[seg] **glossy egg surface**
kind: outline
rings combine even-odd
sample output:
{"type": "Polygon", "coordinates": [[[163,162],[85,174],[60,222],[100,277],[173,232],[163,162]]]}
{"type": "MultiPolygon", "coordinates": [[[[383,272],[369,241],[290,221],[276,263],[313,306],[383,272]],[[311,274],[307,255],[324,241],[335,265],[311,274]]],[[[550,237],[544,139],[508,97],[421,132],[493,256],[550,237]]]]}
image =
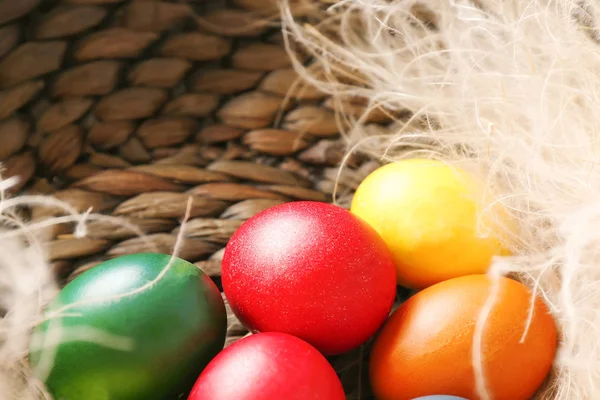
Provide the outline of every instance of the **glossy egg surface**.
{"type": "Polygon", "coordinates": [[[439,282],[460,276],[487,272],[493,255],[509,253],[500,240],[503,234],[500,226],[513,230],[506,212],[498,204],[488,208],[483,200],[482,185],[474,178],[455,166],[450,166],[438,161],[421,159],[408,159],[383,166],[371,173],[359,186],[353,198],[351,212],[367,221],[383,238],[393,254],[399,283],[410,288],[421,289],[439,282]]]}
{"type": "Polygon", "coordinates": [[[205,366],[223,347],[227,323],[225,307],[219,291],[212,281],[195,266],[177,257],[162,278],[144,290],[130,296],[121,296],[154,280],[169,262],[171,255],[142,253],[117,258],[103,263],[85,272],[66,285],[46,310],[47,317],[62,309],[61,318],[53,318],[39,326],[34,332],[31,343],[30,361],[37,375],[43,380],[54,397],[61,400],[162,400],[188,393],[196,378],[205,366]]]}
{"type": "Polygon", "coordinates": [[[291,335],[280,333],[258,333],[242,339],[229,346],[213,359],[200,376],[187,400],[345,400],[345,395],[340,381],[332,367],[322,354],[307,343],[291,335]]]}
{"type": "Polygon", "coordinates": [[[414,400],[468,400],[463,398],[454,396],[440,395],[431,395],[433,396],[428,396],[420,397],[416,399],[411,399],[414,400]]]}
{"type": "MultiPolygon", "coordinates": [[[[397,309],[383,327],[375,341],[370,362],[370,374],[372,386],[378,400],[409,400],[424,396],[442,393],[461,397],[471,400],[478,400],[472,362],[472,349],[476,323],[492,289],[492,279],[485,275],[472,275],[453,279],[437,284],[421,291],[409,299],[397,309]]],[[[536,392],[550,370],[555,354],[557,343],[557,329],[546,305],[540,298],[536,298],[532,321],[523,342],[520,342],[526,327],[531,296],[531,292],[525,285],[508,278],[501,278],[498,297],[485,323],[481,341],[481,356],[487,389],[493,400],[528,400],[536,392]]]]}
{"type": "Polygon", "coordinates": [[[243,323],[253,331],[290,333],[306,341],[325,354],[339,354],[354,348],[365,342],[382,325],[390,311],[396,294],[396,279],[392,258],[384,242],[370,226],[341,207],[319,202],[292,202],[271,208],[250,219],[239,228],[227,245],[223,261],[222,278],[224,292],[234,312],[243,323]]]}

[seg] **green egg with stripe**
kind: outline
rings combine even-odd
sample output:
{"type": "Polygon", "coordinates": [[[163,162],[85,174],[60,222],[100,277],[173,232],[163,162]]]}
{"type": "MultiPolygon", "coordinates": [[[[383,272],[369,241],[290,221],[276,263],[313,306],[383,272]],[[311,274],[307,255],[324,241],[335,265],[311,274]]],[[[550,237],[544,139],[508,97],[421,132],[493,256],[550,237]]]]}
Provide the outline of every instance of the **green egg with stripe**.
{"type": "Polygon", "coordinates": [[[189,262],[175,257],[165,273],[165,268],[172,258],[169,254],[141,253],[124,256],[107,261],[85,272],[66,285],[45,310],[46,321],[35,328],[31,338],[29,359],[31,367],[56,400],[155,400],[174,399],[187,395],[195,380],[206,365],[224,346],[227,324],[225,305],[218,289],[209,277],[189,262]]]}

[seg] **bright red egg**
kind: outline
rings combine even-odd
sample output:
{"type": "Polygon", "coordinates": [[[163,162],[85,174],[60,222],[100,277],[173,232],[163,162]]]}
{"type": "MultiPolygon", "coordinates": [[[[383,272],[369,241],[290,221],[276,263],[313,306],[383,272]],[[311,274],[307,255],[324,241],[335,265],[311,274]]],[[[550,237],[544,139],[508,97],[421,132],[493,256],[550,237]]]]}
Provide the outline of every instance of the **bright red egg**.
{"type": "Polygon", "coordinates": [[[396,276],[392,256],[382,238],[366,222],[340,207],[320,202],[291,202],[263,211],[243,224],[230,239],[225,251],[222,268],[222,282],[225,294],[236,316],[250,329],[256,332],[281,332],[291,334],[306,341],[325,354],[339,354],[357,347],[369,339],[384,322],[392,307],[396,291],[396,276]]]}
{"type": "Polygon", "coordinates": [[[343,387],[335,371],[322,354],[309,344],[293,336],[281,333],[259,333],[235,342],[217,355],[202,372],[194,386],[188,400],[307,400],[311,399],[328,400],[346,400],[343,387]]]}

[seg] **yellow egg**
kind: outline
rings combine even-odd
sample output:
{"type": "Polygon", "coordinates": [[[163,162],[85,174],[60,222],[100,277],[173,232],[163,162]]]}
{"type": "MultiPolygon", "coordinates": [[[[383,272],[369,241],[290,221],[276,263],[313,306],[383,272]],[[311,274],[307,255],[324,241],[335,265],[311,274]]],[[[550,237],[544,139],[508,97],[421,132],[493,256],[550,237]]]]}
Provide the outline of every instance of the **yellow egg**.
{"type": "Polygon", "coordinates": [[[363,219],[375,228],[387,244],[393,254],[399,284],[416,289],[421,289],[451,278],[472,274],[485,273],[489,268],[493,255],[509,253],[501,242],[500,223],[508,221],[507,212],[497,204],[491,207],[483,199],[483,185],[463,170],[439,161],[422,159],[409,159],[385,165],[368,176],[357,189],[350,211],[363,219]]]}

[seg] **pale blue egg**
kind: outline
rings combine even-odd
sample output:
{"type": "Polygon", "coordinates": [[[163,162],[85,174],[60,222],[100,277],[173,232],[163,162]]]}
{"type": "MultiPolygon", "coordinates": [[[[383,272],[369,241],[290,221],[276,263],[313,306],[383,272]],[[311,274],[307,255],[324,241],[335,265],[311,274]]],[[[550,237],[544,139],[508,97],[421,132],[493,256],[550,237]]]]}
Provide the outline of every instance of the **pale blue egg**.
{"type": "Polygon", "coordinates": [[[442,395],[432,395],[430,396],[426,396],[417,398],[412,400],[468,400],[463,398],[454,396],[442,395]]]}

